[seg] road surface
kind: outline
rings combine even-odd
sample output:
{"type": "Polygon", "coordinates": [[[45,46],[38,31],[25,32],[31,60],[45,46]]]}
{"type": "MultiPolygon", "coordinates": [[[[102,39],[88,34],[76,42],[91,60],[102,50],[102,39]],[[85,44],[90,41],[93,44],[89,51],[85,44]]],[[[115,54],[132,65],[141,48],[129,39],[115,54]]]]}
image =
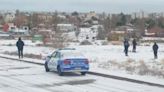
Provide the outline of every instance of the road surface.
{"type": "Polygon", "coordinates": [[[66,76],[58,76],[58,74],[54,72],[45,72],[44,67],[39,65],[26,63],[24,62],[13,60],[0,58],[0,92],[164,92],[164,88],[157,87],[146,85],[134,83],[129,82],[125,81],[118,80],[91,75],[81,76],[80,74],[76,73],[68,73],[64,75],[66,76]]]}

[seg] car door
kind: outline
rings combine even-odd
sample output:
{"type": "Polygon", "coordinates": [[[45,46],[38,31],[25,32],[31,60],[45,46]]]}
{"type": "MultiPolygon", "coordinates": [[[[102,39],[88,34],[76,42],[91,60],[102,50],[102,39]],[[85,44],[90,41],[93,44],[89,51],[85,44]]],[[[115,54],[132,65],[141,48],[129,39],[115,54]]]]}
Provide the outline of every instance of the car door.
{"type": "Polygon", "coordinates": [[[49,68],[52,70],[57,70],[57,65],[60,55],[60,53],[58,52],[54,52],[51,57],[49,64],[49,68]]]}
{"type": "Polygon", "coordinates": [[[56,52],[53,52],[50,57],[50,59],[48,63],[48,66],[51,71],[53,67],[53,61],[56,54],[56,52]]]}
{"type": "Polygon", "coordinates": [[[57,70],[58,62],[60,59],[60,52],[56,52],[55,57],[53,61],[54,66],[53,64],[54,68],[53,66],[54,70],[57,70]]]}

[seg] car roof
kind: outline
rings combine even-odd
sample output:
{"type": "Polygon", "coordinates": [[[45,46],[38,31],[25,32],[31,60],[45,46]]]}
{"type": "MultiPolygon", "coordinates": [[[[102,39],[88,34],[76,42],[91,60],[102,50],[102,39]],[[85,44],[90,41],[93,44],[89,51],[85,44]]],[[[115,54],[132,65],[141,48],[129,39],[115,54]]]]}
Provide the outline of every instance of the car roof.
{"type": "Polygon", "coordinates": [[[58,52],[65,53],[80,53],[80,51],[74,50],[61,50],[58,52]]]}
{"type": "Polygon", "coordinates": [[[69,52],[80,53],[79,51],[78,51],[74,48],[59,48],[61,49],[57,49],[52,52],[52,53],[57,52],[65,53],[69,52]]]}
{"type": "Polygon", "coordinates": [[[59,48],[61,49],[57,49],[61,51],[62,50],[77,50],[74,48],[59,48]]]}
{"type": "Polygon", "coordinates": [[[74,48],[60,48],[62,49],[58,49],[55,51],[60,52],[75,52],[77,50],[74,48]]]}
{"type": "Polygon", "coordinates": [[[56,51],[64,54],[65,53],[81,53],[82,55],[82,53],[74,48],[61,48],[63,49],[59,49],[56,51]]]}
{"type": "Polygon", "coordinates": [[[60,52],[63,57],[61,58],[85,58],[85,56],[83,55],[84,54],[77,50],[60,50],[60,52]]]}

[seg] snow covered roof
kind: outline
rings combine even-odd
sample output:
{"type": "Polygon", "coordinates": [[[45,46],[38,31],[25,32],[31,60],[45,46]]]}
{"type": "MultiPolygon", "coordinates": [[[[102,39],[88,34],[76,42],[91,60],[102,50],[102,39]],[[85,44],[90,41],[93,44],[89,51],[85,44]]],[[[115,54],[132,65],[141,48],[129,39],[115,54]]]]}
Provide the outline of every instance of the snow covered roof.
{"type": "Polygon", "coordinates": [[[73,24],[57,24],[57,26],[73,26],[73,24]]]}
{"type": "Polygon", "coordinates": [[[22,33],[28,32],[28,30],[19,29],[15,29],[14,31],[13,29],[13,32],[17,32],[22,33]]]}
{"type": "Polygon", "coordinates": [[[7,37],[11,35],[7,34],[2,34],[0,33],[1,38],[2,37],[7,37]]]}
{"type": "Polygon", "coordinates": [[[92,29],[88,28],[80,28],[80,31],[83,32],[88,32],[92,29]]]}
{"type": "Polygon", "coordinates": [[[6,37],[10,36],[11,35],[5,32],[0,32],[0,36],[3,37],[1,36],[6,37]]]}
{"type": "Polygon", "coordinates": [[[48,29],[41,29],[37,31],[41,32],[52,32],[52,30],[48,29]]]}

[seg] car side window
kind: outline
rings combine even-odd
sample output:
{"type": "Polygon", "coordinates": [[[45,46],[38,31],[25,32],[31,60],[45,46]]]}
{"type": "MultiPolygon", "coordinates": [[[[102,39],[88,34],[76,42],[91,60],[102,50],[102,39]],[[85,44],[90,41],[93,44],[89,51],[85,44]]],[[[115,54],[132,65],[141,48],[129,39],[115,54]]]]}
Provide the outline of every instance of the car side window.
{"type": "Polygon", "coordinates": [[[58,52],[56,52],[55,58],[60,58],[60,53],[58,52]]]}
{"type": "Polygon", "coordinates": [[[53,54],[50,56],[54,58],[56,54],[56,52],[55,52],[53,53],[51,53],[53,54]]]}
{"type": "Polygon", "coordinates": [[[60,53],[59,52],[55,52],[50,56],[53,58],[59,58],[60,57],[60,53]]]}

